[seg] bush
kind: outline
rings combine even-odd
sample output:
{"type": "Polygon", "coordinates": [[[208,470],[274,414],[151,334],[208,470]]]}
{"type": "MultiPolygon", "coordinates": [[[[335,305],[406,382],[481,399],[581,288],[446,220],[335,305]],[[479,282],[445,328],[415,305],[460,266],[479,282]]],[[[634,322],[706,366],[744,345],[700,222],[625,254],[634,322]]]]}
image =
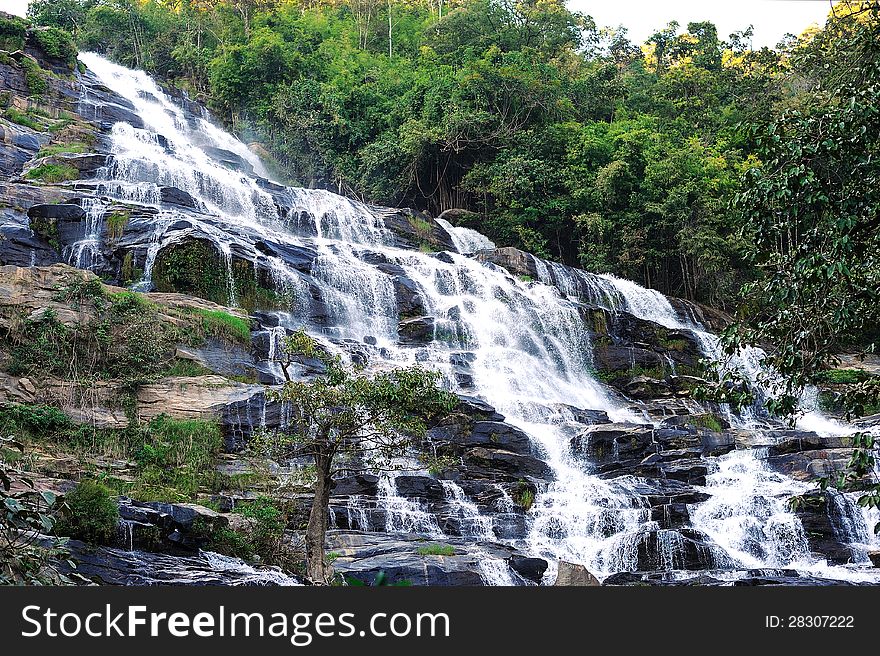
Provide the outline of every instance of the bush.
{"type": "Polygon", "coordinates": [[[433,544],[423,547],[418,548],[418,554],[424,556],[430,555],[449,556],[455,555],[455,549],[452,545],[433,544]]]}
{"type": "Polygon", "coordinates": [[[66,31],[56,27],[50,27],[43,29],[37,29],[32,31],[31,36],[43,52],[50,57],[64,61],[71,69],[75,65],[78,51],[70,34],[66,31]]]}
{"type": "Polygon", "coordinates": [[[64,508],[57,530],[58,534],[65,535],[93,544],[108,544],[116,534],[119,518],[118,505],[112,492],[107,488],[93,481],[85,480],[79,483],[73,491],[66,495],[64,508]]]}
{"type": "Polygon", "coordinates": [[[79,170],[70,165],[66,164],[45,163],[30,170],[24,175],[25,179],[32,180],[37,180],[48,183],[55,183],[78,179],[80,176],[79,170]]]}
{"type": "Polygon", "coordinates": [[[15,17],[5,18],[0,15],[0,49],[8,51],[14,51],[23,49],[27,30],[27,22],[21,18],[15,17]]]}

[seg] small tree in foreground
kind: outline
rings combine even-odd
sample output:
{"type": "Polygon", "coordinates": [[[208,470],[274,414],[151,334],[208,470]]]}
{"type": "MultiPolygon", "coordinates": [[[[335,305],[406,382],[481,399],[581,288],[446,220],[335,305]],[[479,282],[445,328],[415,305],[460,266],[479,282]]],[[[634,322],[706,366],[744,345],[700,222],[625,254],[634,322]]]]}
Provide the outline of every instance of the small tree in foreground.
{"type": "Polygon", "coordinates": [[[393,468],[393,459],[404,454],[409,446],[426,432],[426,423],[451,412],[458,400],[455,395],[438,387],[439,373],[416,366],[368,375],[356,368],[344,365],[338,356],[332,356],[321,349],[315,340],[301,330],[285,338],[280,358],[286,381],[281,389],[270,393],[271,399],[289,404],[291,420],[289,428],[268,438],[268,449],[276,455],[307,455],[314,459],[316,471],[313,500],[305,537],[307,577],[315,583],[328,583],[333,569],[324,558],[324,543],[329,520],[329,500],[333,475],[365,469],[393,468]],[[310,381],[293,380],[288,370],[297,356],[320,359],[326,367],[325,373],[310,381]]]}

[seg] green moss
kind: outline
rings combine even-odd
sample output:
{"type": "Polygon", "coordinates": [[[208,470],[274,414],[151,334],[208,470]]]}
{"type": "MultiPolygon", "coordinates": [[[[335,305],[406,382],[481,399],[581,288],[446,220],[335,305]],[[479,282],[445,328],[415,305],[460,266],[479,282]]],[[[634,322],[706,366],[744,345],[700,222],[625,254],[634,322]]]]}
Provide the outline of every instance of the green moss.
{"type": "Polygon", "coordinates": [[[26,20],[16,17],[6,18],[0,15],[0,49],[10,52],[23,49],[27,32],[28,24],[26,20]]]}
{"type": "Polygon", "coordinates": [[[4,118],[12,122],[29,128],[36,131],[41,131],[43,128],[43,124],[26,113],[21,111],[14,107],[8,107],[3,114],[4,118]]]}
{"type": "Polygon", "coordinates": [[[698,415],[692,415],[688,420],[693,426],[705,428],[714,432],[722,432],[724,428],[719,418],[711,414],[702,414],[698,415]]]}
{"type": "Polygon", "coordinates": [[[50,27],[43,29],[36,29],[31,32],[32,38],[43,52],[50,57],[60,60],[66,63],[72,70],[76,62],[77,54],[77,48],[71,35],[64,30],[56,27],[50,27]]]}
{"type": "Polygon", "coordinates": [[[454,556],[456,552],[454,547],[450,545],[436,544],[433,544],[418,548],[418,554],[424,556],[432,555],[445,556],[454,556]]]}
{"type": "Polygon", "coordinates": [[[117,239],[122,236],[130,218],[129,212],[124,211],[117,211],[110,214],[106,217],[106,221],[108,236],[111,240],[117,239]]]}
{"type": "Polygon", "coordinates": [[[87,144],[80,142],[72,142],[70,143],[66,143],[52,144],[42,147],[38,153],[38,157],[46,157],[61,154],[79,154],[89,152],[90,148],[87,144]]]}
{"type": "Polygon", "coordinates": [[[48,183],[56,183],[65,181],[78,179],[80,176],[79,170],[74,167],[66,164],[46,163],[29,170],[25,175],[25,179],[32,180],[37,180],[48,183]]]}
{"type": "Polygon", "coordinates": [[[856,384],[867,380],[872,377],[868,372],[856,369],[831,369],[820,372],[817,376],[817,382],[832,384],[856,384]]]}
{"type": "MultiPolygon", "coordinates": [[[[194,240],[179,244],[168,246],[158,254],[152,273],[152,279],[158,291],[187,293],[224,305],[232,305],[233,295],[230,286],[230,272],[225,261],[215,247],[208,241],[194,240]]],[[[235,259],[232,265],[231,273],[235,304],[251,313],[254,309],[289,309],[293,301],[292,297],[274,290],[263,273],[255,273],[253,265],[247,261],[235,259]]]]}

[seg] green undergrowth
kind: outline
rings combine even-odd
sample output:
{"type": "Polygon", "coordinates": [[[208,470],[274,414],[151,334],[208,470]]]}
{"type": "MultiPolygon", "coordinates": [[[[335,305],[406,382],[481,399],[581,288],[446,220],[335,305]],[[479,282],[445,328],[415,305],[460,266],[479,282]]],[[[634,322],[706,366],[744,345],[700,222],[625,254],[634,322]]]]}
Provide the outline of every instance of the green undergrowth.
{"type": "Polygon", "coordinates": [[[56,377],[86,385],[98,380],[120,381],[120,389],[132,391],[141,385],[168,375],[181,375],[182,371],[197,371],[192,365],[182,364],[175,354],[178,344],[201,346],[207,337],[233,342],[249,343],[250,329],[246,320],[222,311],[197,308],[174,309],[161,307],[140,293],[125,291],[111,293],[96,279],[88,280],[72,276],[64,286],[57,290],[53,300],[77,312],[78,321],[62,321],[59,309],[50,307],[26,317],[15,317],[7,334],[0,342],[12,356],[6,366],[7,373],[36,378],[56,377]]]}
{"type": "Polygon", "coordinates": [[[418,548],[418,554],[424,556],[432,555],[445,556],[455,556],[455,549],[452,545],[438,544],[431,544],[426,546],[418,548]]]}
{"type": "Polygon", "coordinates": [[[203,240],[194,240],[165,247],[158,254],[152,273],[152,278],[157,290],[161,292],[177,292],[189,294],[223,305],[235,305],[251,312],[255,310],[289,309],[293,303],[292,293],[275,290],[263,271],[256,272],[250,262],[233,258],[231,268],[211,243],[203,240]]]}
{"type": "Polygon", "coordinates": [[[79,463],[85,476],[100,480],[102,484],[118,493],[143,501],[159,500],[177,502],[195,500],[200,491],[217,492],[225,480],[216,470],[216,458],[223,446],[222,434],[217,422],[192,419],[175,419],[162,415],[146,423],[131,422],[127,428],[105,429],[73,422],[63,411],[48,405],[0,404],[0,428],[4,435],[13,435],[26,443],[44,447],[56,457],[67,455],[79,463]],[[105,460],[133,463],[133,469],[122,474],[109,463],[101,465],[105,460]]]}
{"type": "Polygon", "coordinates": [[[66,164],[53,163],[49,162],[37,166],[27,172],[24,176],[25,179],[50,183],[57,183],[80,178],[80,172],[76,167],[66,164]]]}

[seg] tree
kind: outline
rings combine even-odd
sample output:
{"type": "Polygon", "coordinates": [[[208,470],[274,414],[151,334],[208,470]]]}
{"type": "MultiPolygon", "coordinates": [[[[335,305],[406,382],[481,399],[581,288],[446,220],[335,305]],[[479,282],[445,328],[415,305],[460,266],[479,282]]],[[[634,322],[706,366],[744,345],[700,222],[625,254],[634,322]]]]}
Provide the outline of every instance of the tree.
{"type": "Polygon", "coordinates": [[[305,536],[307,577],[316,584],[328,583],[333,569],[324,556],[325,537],[329,521],[329,500],[334,476],[346,472],[395,468],[394,458],[402,456],[418,437],[425,435],[426,422],[446,415],[456,406],[456,395],[438,388],[439,374],[419,367],[402,368],[369,376],[355,368],[345,366],[339,357],[331,356],[303,331],[299,330],[286,338],[279,357],[286,379],[284,386],[270,395],[275,400],[288,405],[292,420],[289,429],[269,436],[264,447],[269,453],[284,456],[308,456],[313,459],[316,470],[313,499],[305,536]],[[299,357],[320,359],[327,372],[310,381],[293,379],[289,371],[299,357]]]}
{"type": "Polygon", "coordinates": [[[87,11],[96,4],[96,0],[31,0],[28,5],[27,15],[35,24],[56,27],[69,31],[75,35],[85,19],[87,11]]]}
{"type": "MultiPolygon", "coordinates": [[[[739,321],[723,334],[729,354],[748,344],[770,344],[765,363],[785,381],[767,407],[781,415],[795,414],[802,388],[817,381],[824,369],[836,363],[836,354],[843,347],[875,350],[878,340],[877,324],[880,319],[880,79],[880,7],[875,3],[854,6],[829,20],[828,26],[794,57],[803,78],[815,81],[812,90],[796,106],[764,125],[751,125],[749,131],[761,163],[747,170],[743,190],[734,201],[753,249],[752,258],[765,275],[744,289],[739,321]]],[[[851,472],[837,482],[843,486],[855,483],[864,488],[873,471],[873,438],[859,435],[851,464],[851,472]]],[[[852,388],[845,405],[855,415],[880,401],[880,383],[868,381],[852,388]]],[[[875,481],[861,498],[864,505],[880,506],[880,490],[875,481]]]]}

